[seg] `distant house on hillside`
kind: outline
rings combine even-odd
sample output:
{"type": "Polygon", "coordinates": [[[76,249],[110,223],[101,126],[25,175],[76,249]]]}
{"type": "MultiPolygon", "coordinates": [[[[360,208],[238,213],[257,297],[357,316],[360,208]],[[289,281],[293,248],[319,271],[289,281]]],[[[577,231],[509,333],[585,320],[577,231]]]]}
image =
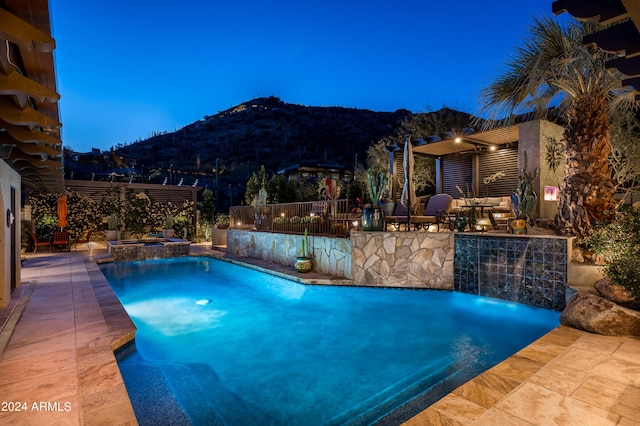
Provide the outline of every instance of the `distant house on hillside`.
{"type": "Polygon", "coordinates": [[[329,163],[307,164],[309,163],[297,163],[279,170],[278,169],[277,174],[281,174],[287,177],[300,177],[313,180],[327,176],[344,181],[349,181],[353,175],[353,171],[346,168],[343,164],[329,163]]]}

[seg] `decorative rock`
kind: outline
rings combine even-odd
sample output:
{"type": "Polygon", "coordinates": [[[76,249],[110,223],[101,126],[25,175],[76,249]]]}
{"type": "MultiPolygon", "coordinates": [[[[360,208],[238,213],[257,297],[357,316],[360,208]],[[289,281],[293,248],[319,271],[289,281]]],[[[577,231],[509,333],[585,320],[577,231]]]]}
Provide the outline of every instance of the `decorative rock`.
{"type": "Polygon", "coordinates": [[[571,261],[579,263],[584,263],[584,257],[581,250],[578,248],[574,248],[572,251],[572,257],[571,261]]]}
{"type": "Polygon", "coordinates": [[[640,336],[640,313],[620,306],[609,300],[586,292],[578,292],[572,296],[560,317],[561,324],[597,334],[616,336],[640,336]]]}
{"type": "Polygon", "coordinates": [[[636,309],[640,308],[640,302],[628,291],[622,286],[614,282],[611,277],[606,276],[598,281],[593,285],[601,297],[605,298],[621,306],[632,309],[636,309]]]}

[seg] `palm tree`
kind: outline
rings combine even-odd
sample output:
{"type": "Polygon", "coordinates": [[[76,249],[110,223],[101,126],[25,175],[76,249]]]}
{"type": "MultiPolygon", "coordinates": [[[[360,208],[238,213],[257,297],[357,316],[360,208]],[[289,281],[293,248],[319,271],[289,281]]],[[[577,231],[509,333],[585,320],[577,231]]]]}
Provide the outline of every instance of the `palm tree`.
{"type": "Polygon", "coordinates": [[[621,87],[623,75],[616,70],[605,68],[605,62],[613,57],[594,46],[584,46],[582,42],[583,36],[596,30],[597,24],[572,21],[564,26],[550,18],[534,19],[530,32],[530,36],[507,62],[503,74],[481,92],[482,112],[489,112],[494,116],[509,117],[501,122],[512,120],[515,114],[532,111],[535,117],[542,118],[547,114],[551,105],[557,105],[556,111],[567,119],[563,135],[565,168],[555,225],[561,234],[585,237],[592,229],[596,220],[605,219],[605,212],[615,208],[616,204],[614,197],[617,187],[609,161],[611,149],[608,114],[615,114],[615,110],[636,108],[634,92],[621,87]]]}

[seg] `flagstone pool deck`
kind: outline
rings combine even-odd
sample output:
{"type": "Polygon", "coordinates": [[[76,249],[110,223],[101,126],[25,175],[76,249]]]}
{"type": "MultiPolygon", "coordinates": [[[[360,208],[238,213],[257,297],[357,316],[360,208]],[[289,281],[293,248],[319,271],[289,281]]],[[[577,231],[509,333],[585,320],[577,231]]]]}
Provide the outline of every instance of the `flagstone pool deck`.
{"type": "MultiPolygon", "coordinates": [[[[22,271],[22,287],[14,292],[10,306],[0,310],[0,369],[0,424],[25,425],[135,425],[137,421],[112,351],[134,338],[135,328],[95,263],[107,258],[106,250],[75,249],[69,253],[41,253],[27,255],[22,271]]],[[[521,351],[460,387],[405,423],[412,425],[640,425],[640,338],[601,336],[559,326],[521,351]]],[[[252,261],[253,267],[269,269],[278,274],[293,275],[312,283],[345,284],[344,280],[337,280],[317,274],[300,277],[292,268],[278,267],[266,262],[252,261]]],[[[194,244],[192,254],[229,258],[224,253],[194,244]]]]}

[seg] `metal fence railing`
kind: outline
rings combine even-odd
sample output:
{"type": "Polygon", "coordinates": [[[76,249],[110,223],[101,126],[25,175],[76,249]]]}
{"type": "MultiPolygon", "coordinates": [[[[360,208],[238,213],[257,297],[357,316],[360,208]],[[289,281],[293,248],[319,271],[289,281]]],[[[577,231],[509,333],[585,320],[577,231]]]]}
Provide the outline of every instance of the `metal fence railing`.
{"type": "Polygon", "coordinates": [[[309,234],[322,235],[348,236],[351,229],[360,227],[360,214],[349,214],[347,200],[330,200],[324,201],[272,204],[261,206],[235,206],[230,208],[230,228],[239,229],[253,229],[263,231],[269,231],[300,234],[307,230],[309,234]]]}

